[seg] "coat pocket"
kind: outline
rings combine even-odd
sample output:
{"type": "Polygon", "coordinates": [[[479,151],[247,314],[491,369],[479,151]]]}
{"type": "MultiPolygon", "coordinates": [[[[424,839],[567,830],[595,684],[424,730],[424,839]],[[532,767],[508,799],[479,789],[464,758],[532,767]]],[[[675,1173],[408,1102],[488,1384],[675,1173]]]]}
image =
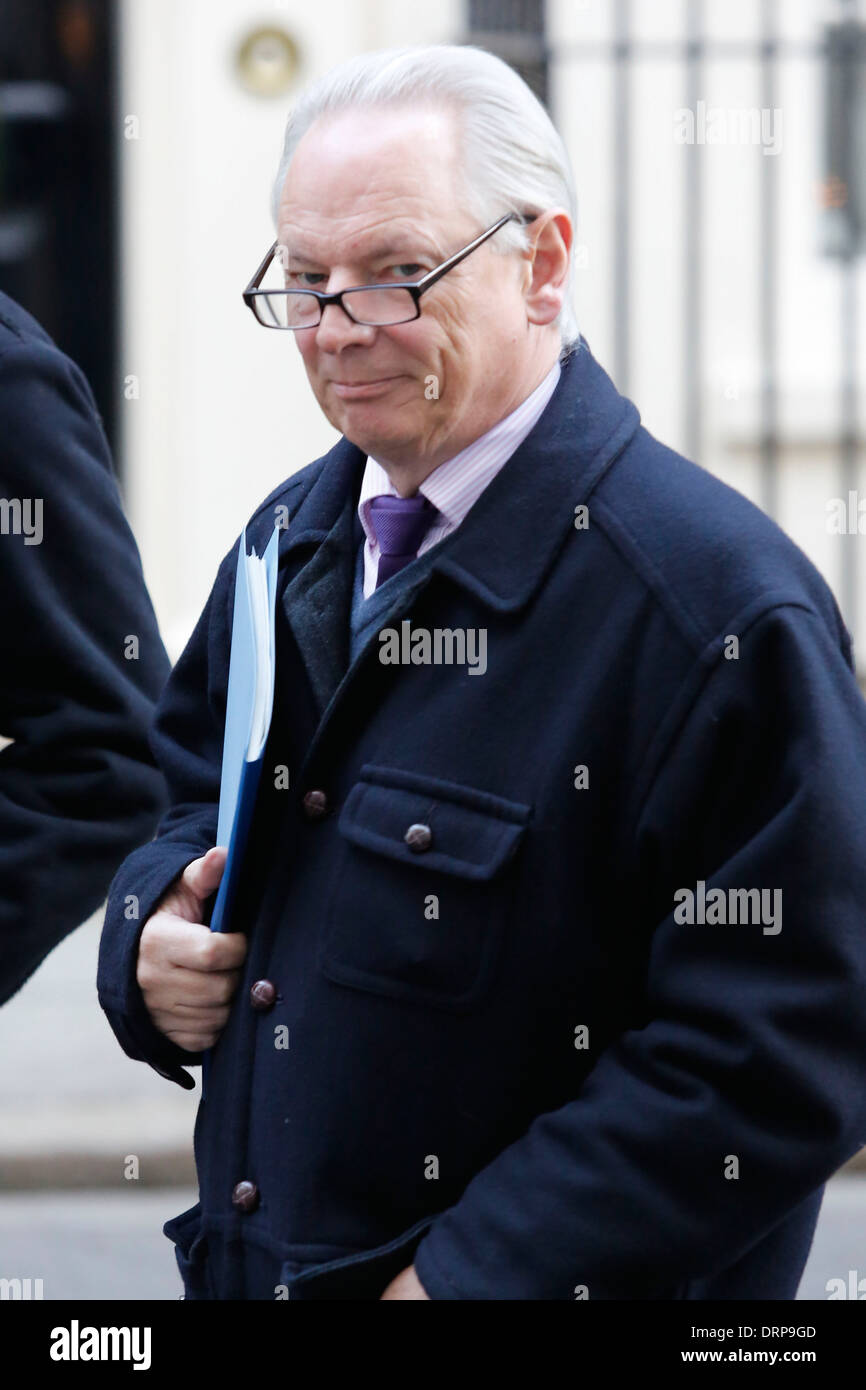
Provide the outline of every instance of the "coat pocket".
{"type": "Polygon", "coordinates": [[[513,860],[531,816],[531,807],[471,787],[382,766],[365,764],[340,813],[338,827],[342,840],[320,946],[319,967],[329,980],[361,990],[454,1011],[469,1009],[481,999],[491,975],[503,927],[513,901],[513,860]],[[405,837],[412,826],[415,849],[405,837]]]}
{"type": "Polygon", "coordinates": [[[201,1202],[165,1223],[163,1229],[165,1235],[174,1242],[176,1260],[183,1284],[186,1300],[211,1300],[214,1296],[209,1282],[206,1259],[207,1255],[207,1235],[202,1229],[201,1202]]]}
{"type": "Polygon", "coordinates": [[[389,1242],[366,1251],[307,1266],[296,1260],[286,1260],[282,1265],[280,1281],[287,1291],[289,1300],[378,1300],[391,1280],[413,1261],[415,1249],[435,1219],[435,1215],[425,1217],[389,1242]]]}

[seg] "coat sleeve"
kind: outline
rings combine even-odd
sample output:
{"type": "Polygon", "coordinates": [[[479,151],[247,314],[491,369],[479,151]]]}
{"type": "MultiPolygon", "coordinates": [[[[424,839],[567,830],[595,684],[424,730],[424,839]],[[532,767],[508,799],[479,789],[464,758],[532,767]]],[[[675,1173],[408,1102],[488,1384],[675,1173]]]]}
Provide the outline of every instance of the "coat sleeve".
{"type": "Polygon", "coordinates": [[[415,1253],[415,1272],[433,1299],[574,1299],[581,1285],[589,1298],[665,1298],[682,1281],[714,1275],[732,1264],[866,1143],[866,709],[839,638],[806,605],[779,604],[740,634],[739,660],[715,656],[652,779],[634,823],[633,864],[611,866],[611,895],[626,881],[630,909],[648,911],[645,1015],[601,1054],[573,1101],[535,1118],[528,1130],[472,1179],[457,1202],[437,1217],[415,1253]],[[688,923],[683,889],[698,893],[699,879],[710,889],[769,889],[762,922],[688,923]]]}
{"type": "Polygon", "coordinates": [[[151,744],[169,788],[170,808],[159,825],[155,839],[132,854],[120,868],[110,888],[100,945],[97,986],[99,1000],[124,1051],[132,1058],[148,1062],[158,1073],[190,1090],[196,1083],[183,1066],[201,1063],[201,1054],[186,1052],[160,1033],[150,1019],[136,977],[139,937],[144,926],[165,892],[187,865],[216,843],[230,643],[230,618],[239,540],[221,565],[207,604],[185,649],[172,672],[159,703],[151,734],[151,744]]]}
{"type": "Polygon", "coordinates": [[[167,803],[165,787],[148,746],[147,731],[170,668],[144,581],[136,545],[124,515],[100,418],[84,375],[49,339],[17,340],[0,354],[0,488],[4,506],[27,506],[20,525],[10,512],[0,537],[4,614],[0,629],[0,734],[11,740],[0,754],[0,1004],[15,993],[55,945],[97,909],[122,858],[151,836],[167,803]]]}

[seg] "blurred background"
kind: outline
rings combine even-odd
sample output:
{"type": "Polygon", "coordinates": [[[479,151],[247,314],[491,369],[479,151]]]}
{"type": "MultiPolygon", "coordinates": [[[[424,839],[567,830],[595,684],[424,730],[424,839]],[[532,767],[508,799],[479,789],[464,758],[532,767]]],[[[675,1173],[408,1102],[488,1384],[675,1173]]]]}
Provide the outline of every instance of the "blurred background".
{"type": "MultiPolygon", "coordinates": [[[[861,0],[546,0],[316,0],[4,0],[0,9],[0,287],[33,313],[89,376],[112,443],[123,494],[167,647],[174,660],[192,631],[220,560],[257,504],[279,481],[330,447],[337,436],[318,411],[290,335],[264,334],[241,302],[241,292],[274,236],[268,205],[287,113],[300,86],[351,54],[404,43],[477,42],[512,63],[545,101],[571,152],[578,193],[576,312],[590,347],[656,436],[730,482],[775,517],[827,577],[854,637],[861,679],[866,678],[866,592],[863,388],[866,339],[866,4],[861,0]]],[[[97,918],[70,935],[0,1014],[0,1278],[43,1279],[43,1297],[177,1298],[182,1290],[161,1222],[194,1202],[191,1136],[197,1099],[122,1055],[95,1002],[97,918]]],[[[861,1156],[831,1183],[800,1297],[827,1298],[827,1280],[866,1281],[866,1173],[861,1156]]]]}

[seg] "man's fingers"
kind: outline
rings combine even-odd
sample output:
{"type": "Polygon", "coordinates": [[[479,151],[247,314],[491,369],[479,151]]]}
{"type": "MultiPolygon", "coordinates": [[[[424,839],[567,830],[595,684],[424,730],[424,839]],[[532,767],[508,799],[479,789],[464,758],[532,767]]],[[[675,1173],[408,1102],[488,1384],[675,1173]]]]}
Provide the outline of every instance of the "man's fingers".
{"type": "Polygon", "coordinates": [[[207,938],[200,937],[195,941],[189,941],[192,955],[187,968],[208,972],[237,971],[243,963],[247,952],[248,942],[246,936],[241,932],[227,933],[218,932],[212,933],[207,928],[207,938]]]}
{"type": "Polygon", "coordinates": [[[201,904],[218,888],[225,866],[227,851],[225,847],[217,846],[208,851],[205,855],[191,862],[182,873],[180,882],[197,900],[201,904]]]}
{"type": "Polygon", "coordinates": [[[243,933],[215,933],[201,923],[190,922],[163,908],[150,919],[142,930],[139,957],[159,968],[175,966],[194,971],[215,972],[238,969],[246,958],[247,938],[243,933]]]}
{"type": "Polygon", "coordinates": [[[226,1006],[206,1008],[197,1008],[184,1004],[166,1008],[158,1008],[151,1011],[151,1017],[158,1030],[186,1051],[202,1052],[215,1045],[228,1020],[230,1009],[226,1006]]]}
{"type": "MultiPolygon", "coordinates": [[[[192,1009],[198,1009],[224,1006],[230,1003],[236,991],[240,977],[240,971],[210,973],[176,968],[166,977],[160,978],[158,1005],[159,1009],[174,1010],[187,1006],[192,1009]]],[[[152,984],[146,979],[144,990],[152,989],[152,984]]]]}
{"type": "Polygon", "coordinates": [[[214,847],[204,855],[192,861],[164,892],[152,916],[164,910],[195,924],[202,922],[204,905],[217,889],[221,880],[225,865],[227,852],[224,847],[214,847]]]}
{"type": "Polygon", "coordinates": [[[164,1032],[178,1030],[199,1033],[221,1030],[229,1019],[229,1009],[225,1006],[193,1006],[186,1004],[178,1004],[166,1009],[155,1010],[152,1017],[157,1026],[164,1032]]]}
{"type": "MultiPolygon", "coordinates": [[[[230,1003],[237,989],[248,944],[243,932],[213,933],[205,925],[173,912],[167,904],[151,916],[142,930],[135,973],[148,1011],[158,1030],[186,1051],[201,1052],[213,1046],[228,1019],[230,1003]]],[[[187,904],[194,902],[189,889],[187,904]]]]}
{"type": "Polygon", "coordinates": [[[229,1008],[223,1004],[194,1004],[184,1001],[172,1004],[166,1014],[170,1013],[175,1026],[185,1024],[192,1028],[223,1027],[229,1015],[229,1008]]]}
{"type": "Polygon", "coordinates": [[[183,1050],[192,1053],[199,1053],[204,1052],[213,1047],[218,1039],[221,1028],[203,1033],[182,1031],[175,1028],[159,1028],[162,1033],[183,1050]]]}

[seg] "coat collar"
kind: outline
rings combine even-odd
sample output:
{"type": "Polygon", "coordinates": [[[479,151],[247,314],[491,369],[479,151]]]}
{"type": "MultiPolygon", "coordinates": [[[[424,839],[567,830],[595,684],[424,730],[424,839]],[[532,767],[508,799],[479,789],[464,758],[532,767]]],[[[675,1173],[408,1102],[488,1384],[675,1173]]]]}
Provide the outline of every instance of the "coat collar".
{"type": "MultiPolygon", "coordinates": [[[[478,499],[459,528],[439,544],[429,573],[444,573],[496,612],[516,611],[527,603],[540,585],[565,535],[573,527],[575,507],[583,502],[641,424],[636,406],[619,393],[582,336],[578,347],[563,360],[560,382],[539,421],[478,499]]],[[[288,527],[281,548],[280,563],[304,545],[322,547],[305,568],[322,601],[327,598],[327,568],[355,544],[351,513],[357,498],[367,455],[343,437],[324,458],[324,465],[288,527]]]]}

